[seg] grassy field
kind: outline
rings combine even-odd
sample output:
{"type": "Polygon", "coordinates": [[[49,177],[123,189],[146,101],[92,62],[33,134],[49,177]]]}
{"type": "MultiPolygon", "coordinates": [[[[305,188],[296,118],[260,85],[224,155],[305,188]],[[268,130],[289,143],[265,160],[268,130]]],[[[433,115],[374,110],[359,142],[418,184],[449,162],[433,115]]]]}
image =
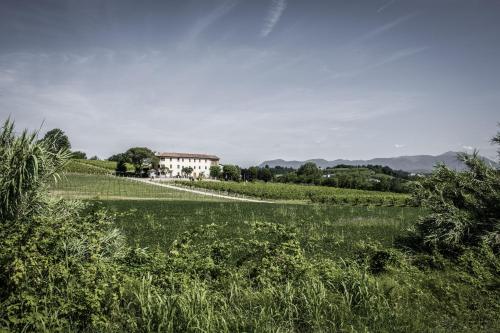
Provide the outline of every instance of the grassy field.
{"type": "Polygon", "coordinates": [[[201,225],[214,223],[222,226],[221,234],[228,238],[244,238],[249,230],[249,225],[255,222],[272,222],[286,225],[294,228],[300,236],[303,245],[311,256],[333,254],[337,257],[350,255],[353,244],[360,240],[375,240],[386,246],[392,246],[396,238],[404,233],[422,211],[418,208],[394,207],[334,207],[322,205],[269,204],[243,202],[151,201],[131,201],[107,200],[98,204],[117,214],[117,226],[123,230],[131,244],[147,247],[159,246],[163,248],[167,247],[185,231],[201,225]]]}
{"type": "Polygon", "coordinates": [[[352,189],[343,189],[331,187],[275,183],[251,182],[245,182],[199,181],[177,181],[176,184],[191,187],[201,188],[209,190],[226,192],[229,194],[241,194],[264,199],[287,200],[299,200],[330,204],[351,205],[402,206],[410,205],[409,195],[403,194],[384,192],[368,191],[352,189]]]}
{"type": "Polygon", "coordinates": [[[150,185],[133,180],[109,175],[93,174],[65,173],[60,181],[51,186],[50,191],[52,195],[69,198],[96,199],[113,199],[128,200],[132,199],[149,200],[186,200],[209,201],[221,201],[222,199],[194,194],[187,192],[174,190],[167,188],[158,186],[150,185]]]}

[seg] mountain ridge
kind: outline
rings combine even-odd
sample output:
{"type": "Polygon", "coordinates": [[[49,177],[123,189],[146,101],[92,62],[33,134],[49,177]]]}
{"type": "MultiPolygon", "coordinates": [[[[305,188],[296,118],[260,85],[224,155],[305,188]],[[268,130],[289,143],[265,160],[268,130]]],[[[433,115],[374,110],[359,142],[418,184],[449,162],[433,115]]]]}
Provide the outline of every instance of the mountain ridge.
{"type": "MultiPolygon", "coordinates": [[[[394,157],[380,158],[376,158],[365,160],[353,160],[343,159],[327,160],[322,158],[310,159],[302,161],[298,160],[292,160],[288,161],[283,159],[277,159],[264,161],[259,165],[263,167],[266,165],[273,167],[279,166],[284,167],[291,167],[296,169],[306,162],[315,162],[320,168],[333,167],[340,164],[356,166],[369,164],[387,166],[395,170],[402,170],[415,173],[422,172],[431,172],[437,163],[443,163],[449,167],[456,170],[463,170],[466,168],[463,162],[459,161],[457,157],[458,152],[449,151],[439,155],[407,155],[394,157]]],[[[485,157],[481,157],[485,162],[498,167],[497,163],[485,157]]]]}

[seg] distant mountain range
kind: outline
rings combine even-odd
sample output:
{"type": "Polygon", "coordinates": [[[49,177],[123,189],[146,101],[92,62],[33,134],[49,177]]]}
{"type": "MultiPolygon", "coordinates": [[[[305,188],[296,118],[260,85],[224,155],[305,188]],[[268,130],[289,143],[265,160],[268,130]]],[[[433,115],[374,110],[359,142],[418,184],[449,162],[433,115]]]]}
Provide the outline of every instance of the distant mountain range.
{"type": "MultiPolygon", "coordinates": [[[[307,162],[313,162],[321,168],[332,167],[340,164],[351,165],[368,165],[366,164],[387,166],[395,170],[402,170],[415,173],[419,172],[423,173],[432,171],[432,170],[437,163],[441,162],[456,170],[461,170],[465,169],[465,165],[457,159],[457,152],[449,152],[436,156],[428,155],[403,156],[388,158],[376,158],[368,160],[352,160],[338,159],[331,161],[323,159],[312,159],[304,161],[299,161],[295,160],[291,161],[287,161],[280,159],[271,160],[262,162],[259,166],[263,167],[268,164],[270,168],[275,166],[298,168],[303,164],[307,162]]],[[[497,163],[483,156],[482,159],[494,166],[498,167],[497,163]]]]}

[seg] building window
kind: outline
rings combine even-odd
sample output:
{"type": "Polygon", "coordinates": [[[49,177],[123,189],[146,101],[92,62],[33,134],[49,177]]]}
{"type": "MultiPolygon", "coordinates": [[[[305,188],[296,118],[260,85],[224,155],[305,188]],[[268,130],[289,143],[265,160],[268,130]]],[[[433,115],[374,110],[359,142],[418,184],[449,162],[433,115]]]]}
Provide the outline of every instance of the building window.
{"type": "Polygon", "coordinates": [[[182,158],[182,162],[184,162],[184,158],[182,158]]]}
{"type": "Polygon", "coordinates": [[[172,162],[172,158],[170,158],[170,162],[172,162]]]}
{"type": "Polygon", "coordinates": [[[165,158],[162,157],[161,159],[160,157],[160,161],[165,161],[165,158]]]}
{"type": "Polygon", "coordinates": [[[180,169],[180,165],[177,165],[177,169],[180,169]]]}
{"type": "Polygon", "coordinates": [[[180,159],[178,157],[177,159],[178,163],[180,159]]]}
{"type": "Polygon", "coordinates": [[[170,169],[172,169],[172,164],[170,164],[170,169]]]}
{"type": "Polygon", "coordinates": [[[189,162],[191,162],[191,159],[189,159],[189,162]]]}
{"type": "Polygon", "coordinates": [[[205,166],[205,170],[207,170],[207,166],[205,166]]]}

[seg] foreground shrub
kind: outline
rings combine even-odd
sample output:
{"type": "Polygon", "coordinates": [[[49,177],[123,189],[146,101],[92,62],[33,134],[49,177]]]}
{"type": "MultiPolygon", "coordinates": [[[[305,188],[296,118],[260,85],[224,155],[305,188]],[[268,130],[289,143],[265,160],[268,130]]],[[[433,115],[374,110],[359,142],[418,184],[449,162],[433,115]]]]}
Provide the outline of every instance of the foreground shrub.
{"type": "Polygon", "coordinates": [[[458,172],[450,169],[443,165],[438,166],[431,176],[423,180],[420,187],[415,195],[417,200],[430,210],[430,214],[421,219],[415,226],[415,234],[425,246],[437,248],[454,254],[465,247],[476,246],[485,241],[498,252],[500,244],[500,175],[499,171],[485,164],[476,154],[472,155],[463,154],[458,157],[468,166],[468,171],[458,172]]]}

